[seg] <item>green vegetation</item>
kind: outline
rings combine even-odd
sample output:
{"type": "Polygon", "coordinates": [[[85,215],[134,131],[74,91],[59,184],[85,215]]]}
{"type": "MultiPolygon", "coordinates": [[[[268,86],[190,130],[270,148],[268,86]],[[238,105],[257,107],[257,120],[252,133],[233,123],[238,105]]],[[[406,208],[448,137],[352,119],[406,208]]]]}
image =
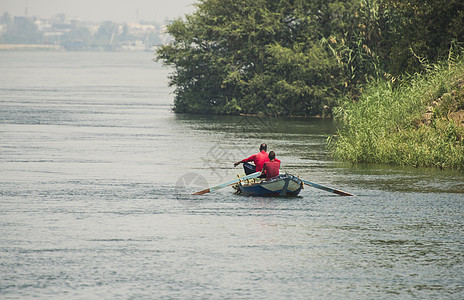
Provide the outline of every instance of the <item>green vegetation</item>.
{"type": "Polygon", "coordinates": [[[441,168],[455,168],[464,170],[464,59],[460,58],[457,62],[432,66],[424,75],[417,75],[404,79],[398,84],[381,80],[367,87],[357,102],[344,102],[336,114],[339,119],[344,121],[344,127],[329,145],[336,157],[354,162],[384,163],[393,164],[423,166],[435,166],[441,168]]]}
{"type": "Polygon", "coordinates": [[[173,38],[171,43],[159,48],[156,58],[175,68],[169,82],[176,88],[174,108],[176,112],[233,114],[246,113],[274,115],[328,115],[344,95],[356,100],[364,84],[377,80],[385,75],[399,77],[406,73],[422,72],[423,61],[432,63],[444,58],[452,44],[464,41],[464,2],[460,0],[436,0],[432,1],[414,0],[405,1],[401,0],[199,0],[196,12],[170,24],[167,31],[173,38]]]}

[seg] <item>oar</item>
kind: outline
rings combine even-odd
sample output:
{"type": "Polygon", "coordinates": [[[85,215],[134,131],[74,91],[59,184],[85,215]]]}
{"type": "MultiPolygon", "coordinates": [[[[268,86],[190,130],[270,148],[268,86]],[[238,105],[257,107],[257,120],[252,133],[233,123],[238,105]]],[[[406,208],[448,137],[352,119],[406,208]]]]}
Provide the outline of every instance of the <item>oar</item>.
{"type": "Polygon", "coordinates": [[[330,192],[343,196],[356,196],[353,194],[349,193],[339,190],[325,186],[319,184],[304,180],[300,179],[302,182],[310,186],[330,192]]]}
{"type": "Polygon", "coordinates": [[[248,179],[255,178],[261,175],[261,172],[257,172],[243,177],[242,178],[238,178],[228,182],[212,187],[206,189],[192,194],[193,195],[202,195],[206,193],[220,189],[239,182],[240,181],[248,179]]]}

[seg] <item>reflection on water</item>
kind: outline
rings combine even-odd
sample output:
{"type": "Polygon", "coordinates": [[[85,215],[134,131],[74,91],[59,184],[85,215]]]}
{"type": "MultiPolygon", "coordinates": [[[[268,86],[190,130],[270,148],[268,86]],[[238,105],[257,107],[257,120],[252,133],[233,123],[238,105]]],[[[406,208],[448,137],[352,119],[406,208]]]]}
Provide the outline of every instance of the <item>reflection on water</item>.
{"type": "Polygon", "coordinates": [[[327,138],[337,131],[333,120],[275,118],[243,116],[177,115],[170,111],[171,97],[166,82],[168,71],[152,63],[150,53],[98,53],[0,52],[0,132],[0,266],[0,298],[211,298],[287,299],[328,298],[417,298],[422,299],[463,298],[464,228],[463,173],[432,169],[368,165],[354,165],[333,161],[325,147],[327,138]],[[232,163],[254,153],[263,141],[282,159],[282,169],[308,180],[355,193],[357,197],[344,197],[307,187],[295,198],[255,198],[235,195],[230,187],[201,196],[191,196],[192,192],[230,180],[243,171],[232,163]]]}
{"type": "Polygon", "coordinates": [[[464,194],[464,174],[456,170],[441,170],[433,168],[419,168],[403,166],[377,165],[365,165],[362,164],[350,166],[350,179],[354,184],[359,185],[365,188],[371,188],[375,186],[380,189],[387,191],[420,192],[428,192],[432,193],[436,192],[449,193],[460,193],[464,194]]]}

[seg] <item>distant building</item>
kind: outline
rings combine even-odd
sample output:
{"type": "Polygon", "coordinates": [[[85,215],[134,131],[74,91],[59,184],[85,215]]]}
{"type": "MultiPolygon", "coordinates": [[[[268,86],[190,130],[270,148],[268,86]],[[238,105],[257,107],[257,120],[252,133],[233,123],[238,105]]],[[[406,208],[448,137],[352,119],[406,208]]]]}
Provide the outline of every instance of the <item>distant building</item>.
{"type": "Polygon", "coordinates": [[[6,24],[0,24],[0,36],[1,36],[6,33],[8,29],[8,25],[6,24]]]}
{"type": "MultiPolygon", "coordinates": [[[[33,16],[18,16],[13,18],[13,23],[16,28],[12,30],[9,36],[10,41],[12,36],[17,37],[15,43],[19,43],[43,45],[53,45],[60,46],[67,50],[84,50],[95,49],[133,51],[152,51],[158,45],[165,43],[170,38],[162,32],[163,25],[156,25],[148,23],[143,24],[137,23],[118,24],[110,22],[96,23],[98,22],[82,22],[77,18],[69,18],[64,14],[60,14],[50,18],[44,18],[33,16]],[[23,40],[17,33],[19,29],[20,34],[22,29],[28,30],[28,36],[35,36],[35,39],[23,40]],[[35,25],[33,31],[30,25],[32,23],[35,25]]],[[[0,24],[0,36],[7,35],[10,29],[8,24],[0,24]]],[[[9,39],[4,39],[3,43],[7,43],[9,39]]]]}
{"type": "Polygon", "coordinates": [[[127,26],[129,35],[137,37],[144,38],[148,35],[153,34],[156,32],[156,27],[153,25],[145,25],[137,23],[128,23],[127,26]]]}

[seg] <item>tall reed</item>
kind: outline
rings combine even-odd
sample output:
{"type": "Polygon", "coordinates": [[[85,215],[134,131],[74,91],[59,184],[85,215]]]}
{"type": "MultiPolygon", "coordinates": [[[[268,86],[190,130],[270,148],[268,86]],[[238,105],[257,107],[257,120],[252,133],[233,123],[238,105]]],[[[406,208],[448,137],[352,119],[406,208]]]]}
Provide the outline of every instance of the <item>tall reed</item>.
{"type": "Polygon", "coordinates": [[[464,170],[464,123],[451,117],[460,113],[464,116],[464,59],[453,62],[432,66],[426,74],[422,75],[417,74],[397,83],[390,81],[380,80],[365,87],[358,102],[346,101],[336,110],[335,115],[342,123],[337,135],[329,139],[329,147],[335,157],[354,162],[383,163],[403,165],[426,166],[436,166],[442,168],[456,168],[464,170]]]}

